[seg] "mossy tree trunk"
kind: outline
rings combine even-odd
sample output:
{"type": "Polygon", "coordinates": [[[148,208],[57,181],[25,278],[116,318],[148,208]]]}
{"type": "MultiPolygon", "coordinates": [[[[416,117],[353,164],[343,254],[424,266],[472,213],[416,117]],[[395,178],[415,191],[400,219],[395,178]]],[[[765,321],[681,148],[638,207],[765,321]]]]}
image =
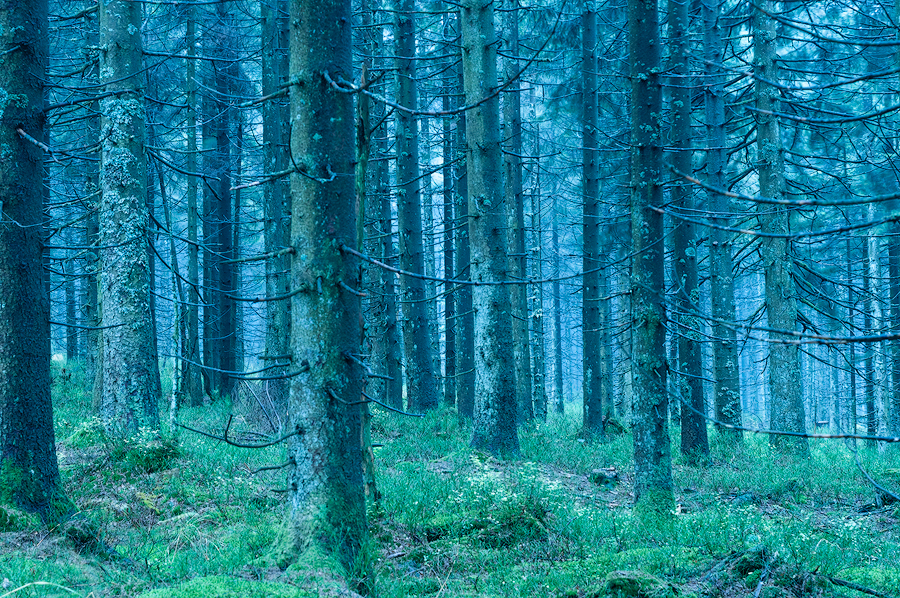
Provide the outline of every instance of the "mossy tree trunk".
{"type": "MultiPolygon", "coordinates": [[[[764,0],[759,9],[753,11],[752,25],[755,60],[755,97],[757,125],[757,157],[760,196],[779,200],[784,197],[784,166],[779,121],[777,115],[779,90],[772,82],[778,82],[776,22],[768,16],[774,8],[773,0],[764,0]]],[[[760,230],[769,235],[760,240],[765,276],[765,297],[768,328],[778,331],[792,332],[796,330],[798,311],[793,269],[792,245],[787,237],[790,229],[788,209],[783,206],[761,205],[760,230]]],[[[771,429],[801,433],[805,431],[805,412],[801,389],[802,383],[798,347],[788,335],[770,332],[768,365],[771,400],[771,429]]],[[[807,439],[773,434],[769,440],[776,449],[806,453],[808,449],[807,439]]]]}
{"type": "MultiPolygon", "coordinates": [[[[425,410],[437,407],[439,400],[439,389],[433,366],[433,321],[428,315],[428,304],[425,280],[416,277],[400,276],[400,287],[403,300],[402,306],[407,398],[410,410],[425,410]]],[[[422,207],[419,170],[418,118],[404,111],[397,111],[396,131],[398,204],[397,209],[400,263],[401,269],[422,274],[426,272],[426,258],[423,240],[422,207]]],[[[399,0],[395,27],[398,82],[397,100],[400,104],[413,109],[417,108],[418,99],[416,67],[415,6],[414,0],[399,0]]]]}
{"type": "Polygon", "coordinates": [[[349,0],[290,0],[290,79],[296,82],[290,90],[291,153],[301,171],[291,175],[291,243],[295,250],[291,268],[291,288],[303,290],[291,299],[291,349],[296,367],[309,369],[291,380],[289,408],[291,429],[297,433],[289,440],[289,454],[293,464],[289,472],[290,523],[284,560],[293,560],[303,555],[332,555],[348,569],[354,567],[366,533],[361,436],[363,412],[361,401],[365,371],[358,361],[362,339],[362,312],[358,289],[362,279],[358,261],[340,252],[341,245],[356,248],[358,210],[353,163],[355,159],[353,97],[333,90],[326,78],[352,80],[351,54],[351,9],[349,0]]]}
{"type": "Polygon", "coordinates": [[[113,0],[100,3],[100,76],[105,92],[114,94],[101,100],[101,137],[100,272],[103,377],[99,411],[108,435],[120,437],[134,434],[141,428],[159,428],[158,397],[154,392],[158,366],[148,348],[154,346],[150,293],[150,264],[148,248],[149,211],[146,200],[147,196],[144,151],[145,121],[144,90],[142,86],[141,4],[122,0],[113,0]]]}
{"type": "MultiPolygon", "coordinates": [[[[471,253],[471,279],[476,282],[493,282],[506,280],[508,264],[507,215],[505,198],[500,184],[501,162],[499,101],[496,95],[486,100],[498,84],[493,3],[480,0],[464,0],[461,9],[462,54],[466,103],[470,105],[482,102],[467,113],[467,156],[471,253]]],[[[475,314],[475,394],[473,447],[502,455],[517,455],[519,450],[516,422],[517,418],[510,296],[507,285],[476,285],[472,291],[475,314]]]]}
{"type": "Polygon", "coordinates": [[[658,8],[655,0],[628,0],[628,29],[631,64],[631,99],[632,161],[631,184],[632,265],[631,288],[632,371],[634,389],[632,422],[635,466],[635,498],[639,509],[655,512],[670,512],[673,503],[668,422],[667,365],[665,350],[666,314],[665,310],[663,226],[662,215],[653,209],[662,205],[660,120],[661,102],[658,8]]]}
{"type": "Polygon", "coordinates": [[[43,156],[41,150],[17,134],[17,128],[36,139],[44,139],[44,86],[47,58],[47,0],[8,0],[0,4],[0,46],[6,50],[0,64],[0,244],[0,414],[0,506],[5,503],[37,513],[45,520],[55,520],[60,514],[60,479],[56,455],[50,389],[50,343],[49,300],[44,283],[42,256],[43,211],[43,156]]]}
{"type": "MultiPolygon", "coordinates": [[[[508,149],[503,158],[505,174],[505,196],[508,214],[509,244],[509,271],[511,279],[521,281],[528,278],[525,244],[524,199],[522,176],[522,154],[521,84],[516,75],[519,69],[519,0],[505,0],[505,49],[507,56],[504,60],[505,79],[511,82],[503,99],[505,136],[508,149]]],[[[528,421],[534,418],[534,407],[532,401],[531,357],[529,340],[528,285],[512,285],[509,290],[513,319],[513,348],[515,369],[516,393],[519,406],[519,421],[528,421]]]]}

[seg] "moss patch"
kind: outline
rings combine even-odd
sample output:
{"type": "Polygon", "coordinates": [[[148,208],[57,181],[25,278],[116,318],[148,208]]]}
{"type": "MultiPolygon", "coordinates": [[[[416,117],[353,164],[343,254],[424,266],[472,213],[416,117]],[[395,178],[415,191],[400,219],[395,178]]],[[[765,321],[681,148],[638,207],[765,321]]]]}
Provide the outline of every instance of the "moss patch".
{"type": "Polygon", "coordinates": [[[140,595],[140,598],[304,598],[318,595],[289,584],[260,581],[252,581],[224,576],[210,576],[196,579],[171,588],[157,589],[140,595]]]}

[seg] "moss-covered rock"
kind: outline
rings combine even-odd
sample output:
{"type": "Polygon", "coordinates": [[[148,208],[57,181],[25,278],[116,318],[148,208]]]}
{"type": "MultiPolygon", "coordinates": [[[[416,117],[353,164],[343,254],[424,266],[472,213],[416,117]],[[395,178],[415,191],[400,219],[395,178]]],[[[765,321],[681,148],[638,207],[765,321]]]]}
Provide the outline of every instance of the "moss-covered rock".
{"type": "Polygon", "coordinates": [[[210,576],[198,578],[186,583],[169,588],[155,590],[142,594],[139,598],[305,598],[318,595],[289,584],[263,581],[252,581],[224,576],[210,576]]]}
{"type": "Polygon", "coordinates": [[[601,595],[611,598],[676,598],[679,594],[678,589],[671,584],[650,574],[639,571],[613,571],[605,578],[601,595]]]}

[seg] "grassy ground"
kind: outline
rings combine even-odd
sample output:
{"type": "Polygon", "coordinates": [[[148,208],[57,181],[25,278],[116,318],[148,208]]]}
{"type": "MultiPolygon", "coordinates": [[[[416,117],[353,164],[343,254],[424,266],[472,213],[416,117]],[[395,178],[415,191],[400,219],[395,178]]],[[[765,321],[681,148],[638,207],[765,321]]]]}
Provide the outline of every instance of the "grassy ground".
{"type": "MultiPolygon", "coordinates": [[[[626,434],[599,444],[582,442],[575,413],[521,429],[522,459],[505,463],[467,448],[471,430],[459,424],[454,414],[443,411],[419,421],[376,412],[373,431],[382,501],[370,508],[371,543],[368,549],[378,597],[423,596],[611,596],[662,597],[900,596],[898,509],[878,494],[856,466],[852,453],[840,442],[812,441],[810,460],[773,459],[764,438],[748,437],[742,450],[728,455],[713,437],[713,458],[705,468],[674,464],[677,510],[670,521],[653,524],[637,520],[631,513],[631,438],[626,434]]],[[[104,445],[90,413],[90,402],[77,373],[56,377],[55,396],[59,457],[66,490],[81,511],[81,532],[64,534],[28,520],[0,534],[0,596],[142,596],[149,598],[283,597],[337,595],[308,571],[274,569],[267,557],[278,533],[284,506],[278,490],[284,482],[277,472],[252,473],[260,467],[284,461],[280,449],[245,451],[184,431],[174,440],[145,439],[130,447],[104,445]]],[[[890,489],[900,489],[900,457],[861,447],[859,459],[871,476],[890,489]]],[[[250,428],[242,413],[222,403],[183,413],[182,419],[204,429],[220,429],[234,410],[237,430],[250,428]]]]}

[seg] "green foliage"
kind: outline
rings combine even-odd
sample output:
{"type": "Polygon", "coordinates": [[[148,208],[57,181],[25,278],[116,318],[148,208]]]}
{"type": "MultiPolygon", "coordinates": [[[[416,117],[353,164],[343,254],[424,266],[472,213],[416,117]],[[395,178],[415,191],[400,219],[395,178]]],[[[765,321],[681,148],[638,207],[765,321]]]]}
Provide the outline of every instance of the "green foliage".
{"type": "MultiPolygon", "coordinates": [[[[83,596],[282,596],[329,595],[342,587],[367,588],[382,598],[417,596],[622,596],[649,597],[753,595],[811,597],[853,593],[830,586],[827,575],[887,594],[900,594],[900,570],[893,565],[900,546],[894,511],[877,507],[875,492],[857,469],[851,454],[839,443],[811,442],[809,459],[772,456],[766,439],[749,436],[737,451],[712,432],[710,463],[701,467],[677,463],[673,469],[676,508],[651,517],[633,511],[630,433],[585,441],[577,413],[521,427],[522,461],[502,461],[470,449],[471,428],[452,411],[442,410],[417,421],[375,411],[371,430],[376,449],[376,475],[382,501],[369,505],[370,535],[358,568],[348,571],[331,560],[307,553],[283,571],[273,560],[288,508],[279,489],[285,486],[283,471],[250,472],[286,460],[283,446],[248,452],[183,430],[175,443],[170,431],[138,437],[132,444],[114,445],[104,442],[78,363],[54,368],[61,471],[66,490],[81,514],[49,536],[36,519],[4,507],[0,530],[0,577],[17,587],[37,580],[63,585],[83,596]],[[615,483],[602,483],[597,471],[614,476],[615,483]]],[[[234,414],[233,433],[249,429],[248,420],[225,400],[205,408],[183,408],[180,417],[201,429],[218,430],[234,414]]],[[[900,457],[861,449],[861,463],[874,478],[896,491],[900,457]]],[[[19,595],[54,595],[48,586],[24,588],[19,595]]]]}
{"type": "Polygon", "coordinates": [[[262,581],[251,581],[223,576],[210,576],[193,580],[175,587],[155,590],[142,594],[140,598],[304,598],[318,595],[288,584],[262,581]]]}

